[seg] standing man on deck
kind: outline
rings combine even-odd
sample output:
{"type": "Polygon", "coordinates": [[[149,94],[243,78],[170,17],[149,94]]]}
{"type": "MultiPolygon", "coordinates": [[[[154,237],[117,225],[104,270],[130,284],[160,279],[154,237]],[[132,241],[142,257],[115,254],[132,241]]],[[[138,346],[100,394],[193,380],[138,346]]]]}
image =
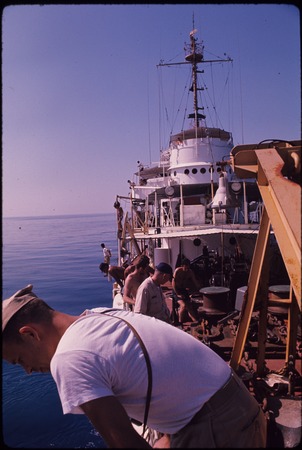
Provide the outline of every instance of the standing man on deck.
{"type": "Polygon", "coordinates": [[[139,262],[142,262],[145,268],[145,270],[148,276],[154,273],[154,268],[150,266],[150,258],[147,256],[143,254],[138,257],[134,259],[135,260],[131,262],[130,265],[125,268],[125,280],[126,280],[128,275],[133,272],[134,272],[136,264],[139,262]]]}
{"type": "Polygon", "coordinates": [[[147,278],[139,287],[136,294],[136,298],[133,312],[145,314],[152,317],[155,317],[168,323],[171,323],[171,313],[166,303],[164,295],[160,286],[172,280],[173,272],[172,267],[163,261],[156,266],[154,274],[147,278]]]}
{"type": "Polygon", "coordinates": [[[107,249],[104,243],[101,243],[101,247],[103,251],[104,260],[103,262],[109,265],[110,264],[111,252],[109,249],[107,249]]]}
{"type": "Polygon", "coordinates": [[[134,271],[130,273],[126,278],[124,283],[123,294],[123,299],[124,303],[126,303],[130,310],[133,310],[136,298],[137,291],[139,287],[144,280],[149,277],[149,273],[147,269],[149,261],[149,258],[145,257],[140,259],[140,260],[135,266],[134,271]]]}
{"type": "Polygon", "coordinates": [[[124,216],[124,213],[119,201],[116,201],[113,206],[116,210],[117,214],[117,222],[118,228],[117,237],[120,238],[121,238],[123,229],[122,221],[124,216]]]}

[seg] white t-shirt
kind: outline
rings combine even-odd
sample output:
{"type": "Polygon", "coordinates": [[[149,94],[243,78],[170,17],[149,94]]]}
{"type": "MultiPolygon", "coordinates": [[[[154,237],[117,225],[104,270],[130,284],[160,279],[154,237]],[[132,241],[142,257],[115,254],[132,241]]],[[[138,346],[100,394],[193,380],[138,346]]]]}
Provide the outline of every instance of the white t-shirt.
{"type": "Polygon", "coordinates": [[[111,257],[111,251],[105,247],[103,249],[103,253],[104,257],[111,257]]]}
{"type": "Polygon", "coordinates": [[[51,362],[51,372],[57,386],[64,413],[83,413],[80,405],[94,399],[106,396],[115,396],[125,408],[129,417],[143,422],[144,416],[148,378],[145,358],[138,341],[129,326],[121,320],[99,313],[103,311],[115,316],[124,318],[137,330],[147,349],[151,363],[153,381],[151,402],[148,419],[148,426],[163,433],[174,433],[186,425],[201,407],[229,378],[231,368],[216,353],[187,333],[153,317],[117,309],[97,308],[89,310],[69,327],[62,337],[51,362]]]}
{"type": "Polygon", "coordinates": [[[111,251],[105,247],[103,249],[104,262],[109,264],[110,262],[111,255],[111,251]]]}

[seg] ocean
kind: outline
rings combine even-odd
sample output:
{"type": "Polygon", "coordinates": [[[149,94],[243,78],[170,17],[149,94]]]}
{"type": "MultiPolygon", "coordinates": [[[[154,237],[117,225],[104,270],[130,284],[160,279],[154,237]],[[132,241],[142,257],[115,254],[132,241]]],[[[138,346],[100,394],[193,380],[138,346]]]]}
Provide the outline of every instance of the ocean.
{"type": "MultiPolygon", "coordinates": [[[[5,218],[2,221],[2,298],[6,299],[18,290],[29,284],[33,284],[33,291],[55,309],[72,314],[79,314],[87,308],[112,305],[112,284],[99,269],[99,265],[103,260],[103,254],[100,245],[103,241],[112,253],[111,264],[117,264],[116,215],[108,214],[5,218]]],[[[95,430],[85,415],[63,415],[61,405],[55,384],[50,374],[37,374],[27,375],[23,369],[3,362],[2,371],[2,440],[4,445],[11,448],[106,448],[106,444],[95,430]]]]}

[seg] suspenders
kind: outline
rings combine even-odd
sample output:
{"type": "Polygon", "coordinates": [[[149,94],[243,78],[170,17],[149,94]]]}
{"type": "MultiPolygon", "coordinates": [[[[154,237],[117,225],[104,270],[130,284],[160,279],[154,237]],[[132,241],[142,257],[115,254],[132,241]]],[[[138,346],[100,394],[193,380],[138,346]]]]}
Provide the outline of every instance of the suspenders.
{"type": "Polygon", "coordinates": [[[137,339],[140,345],[144,355],[147,367],[148,375],[148,384],[146,401],[144,417],[144,421],[143,434],[145,433],[146,426],[149,410],[151,397],[152,387],[152,370],[149,356],[146,348],[140,336],[136,330],[128,321],[123,318],[109,314],[106,312],[102,312],[101,314],[107,315],[113,318],[119,319],[120,320],[126,323],[132,331],[137,339]]]}

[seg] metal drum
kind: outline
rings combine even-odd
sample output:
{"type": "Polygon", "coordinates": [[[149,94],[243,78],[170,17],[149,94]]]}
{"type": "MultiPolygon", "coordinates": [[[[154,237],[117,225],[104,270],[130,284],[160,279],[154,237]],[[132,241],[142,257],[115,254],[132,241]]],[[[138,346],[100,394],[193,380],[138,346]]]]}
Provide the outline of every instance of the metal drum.
{"type": "Polygon", "coordinates": [[[290,291],[290,285],[273,285],[275,286],[270,286],[268,292],[268,312],[272,314],[281,315],[286,315],[288,314],[288,310],[289,304],[285,304],[283,305],[279,303],[278,304],[278,300],[283,299],[289,299],[290,291]],[[273,301],[276,300],[276,302],[273,301]]]}
{"type": "Polygon", "coordinates": [[[209,314],[214,314],[212,315],[220,314],[224,314],[231,311],[229,300],[229,295],[230,289],[226,287],[218,286],[211,286],[200,289],[200,293],[202,294],[203,302],[203,311],[209,314]]]}

